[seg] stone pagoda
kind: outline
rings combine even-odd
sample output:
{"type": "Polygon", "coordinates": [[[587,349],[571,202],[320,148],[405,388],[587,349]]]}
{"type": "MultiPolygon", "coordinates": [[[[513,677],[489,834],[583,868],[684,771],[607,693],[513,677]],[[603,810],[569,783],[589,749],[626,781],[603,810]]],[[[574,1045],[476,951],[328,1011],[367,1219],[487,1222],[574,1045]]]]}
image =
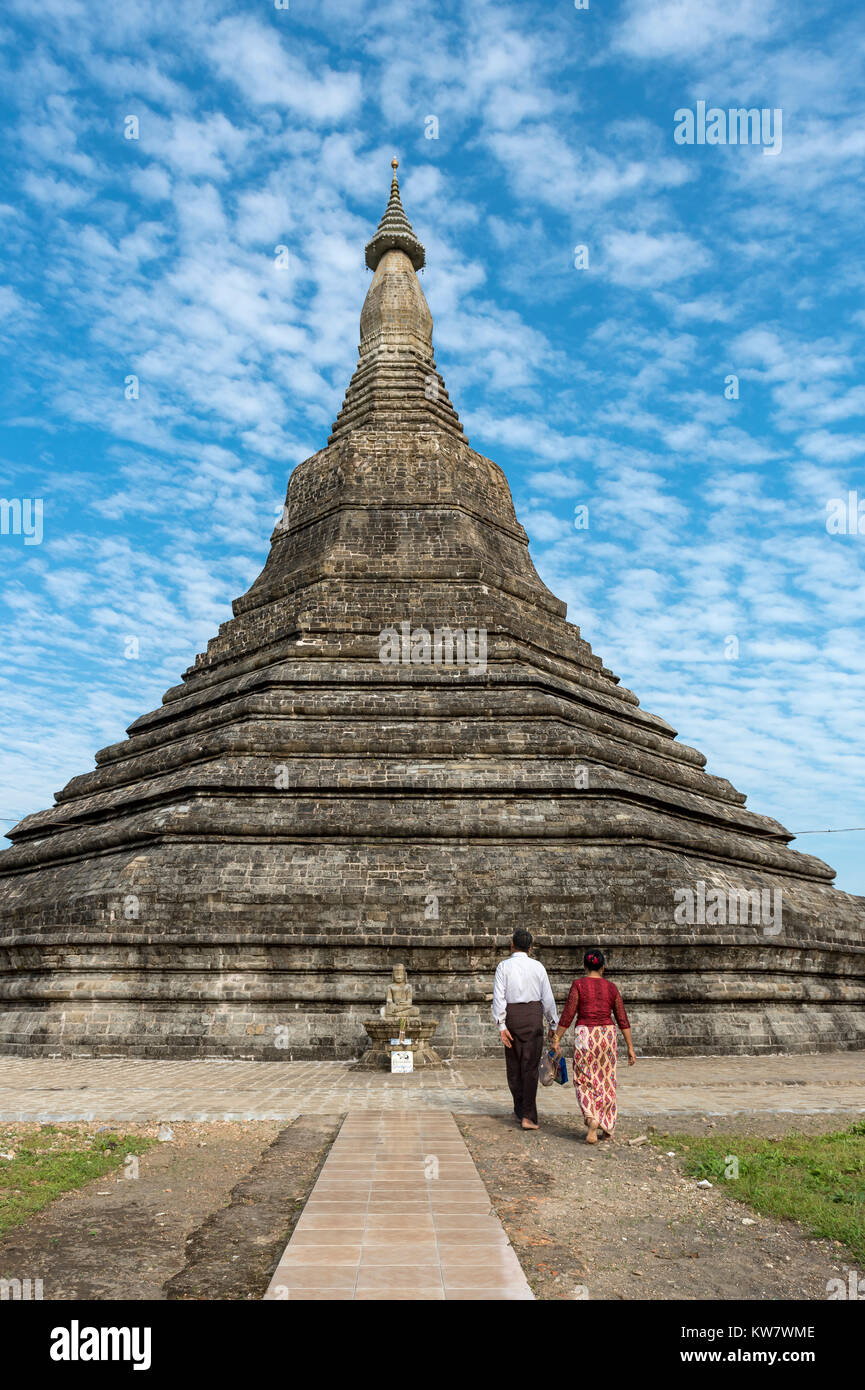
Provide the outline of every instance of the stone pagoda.
{"type": "Polygon", "coordinates": [[[0,1051],[25,1055],[227,1056],[279,1059],[359,1056],[395,963],[408,966],[422,1016],[437,1021],[436,1047],[442,1056],[475,1056],[501,1048],[489,1011],[493,972],[516,925],[531,928],[561,1005],[587,945],[601,944],[628,1005],[637,1045],[646,1051],[703,1053],[830,1049],[865,1046],[865,901],[832,888],[833,870],[817,859],[791,850],[783,826],[746,808],[744,797],[618,682],[537,575],[501,469],[470,446],[434,361],[431,317],[418,276],[426,256],[404,212],[395,172],[387,209],[365,255],[373,276],[361,314],[359,360],[326,447],[295,468],[263,571],[180,683],[56,796],[56,806],[23,819],[0,858],[0,1051]]]}

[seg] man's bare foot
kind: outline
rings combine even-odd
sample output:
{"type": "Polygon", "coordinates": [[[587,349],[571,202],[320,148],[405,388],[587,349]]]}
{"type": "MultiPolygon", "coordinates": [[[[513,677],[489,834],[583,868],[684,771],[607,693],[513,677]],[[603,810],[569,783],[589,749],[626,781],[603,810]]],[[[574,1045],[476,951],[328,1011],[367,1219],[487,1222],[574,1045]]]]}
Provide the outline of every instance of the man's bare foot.
{"type": "Polygon", "coordinates": [[[598,1144],[598,1134],[599,1126],[597,1121],[589,1121],[588,1130],[586,1137],[586,1144],[598,1144]]]}
{"type": "Polygon", "coordinates": [[[523,1117],[521,1125],[524,1130],[538,1130],[539,1125],[523,1117]]]}

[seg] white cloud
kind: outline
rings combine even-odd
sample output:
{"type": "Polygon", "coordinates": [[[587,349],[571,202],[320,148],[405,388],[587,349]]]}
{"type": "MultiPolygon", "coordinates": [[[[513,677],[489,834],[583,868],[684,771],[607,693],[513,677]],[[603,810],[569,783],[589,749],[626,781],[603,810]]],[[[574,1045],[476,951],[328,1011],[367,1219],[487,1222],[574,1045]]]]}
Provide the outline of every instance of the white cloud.
{"type": "Polygon", "coordinates": [[[737,41],[744,41],[750,45],[770,37],[778,20],[774,0],[703,0],[696,6],[689,0],[656,0],[649,6],[642,0],[629,0],[613,41],[614,47],[630,57],[649,60],[684,59],[703,54],[737,41]]]}
{"type": "Polygon", "coordinates": [[[603,267],[617,283],[634,288],[655,288],[694,274],[706,268],[711,262],[711,253],[693,238],[682,232],[663,232],[654,235],[644,231],[629,231],[619,230],[608,233],[603,246],[603,267]]]}
{"type": "Polygon", "coordinates": [[[253,20],[248,16],[223,19],[214,26],[206,45],[208,55],[222,77],[237,85],[247,100],[257,106],[272,105],[290,110],[302,120],[315,124],[344,119],[358,107],[361,94],[360,78],[356,72],[329,71],[323,64],[317,73],[284,45],[276,29],[253,20]]]}

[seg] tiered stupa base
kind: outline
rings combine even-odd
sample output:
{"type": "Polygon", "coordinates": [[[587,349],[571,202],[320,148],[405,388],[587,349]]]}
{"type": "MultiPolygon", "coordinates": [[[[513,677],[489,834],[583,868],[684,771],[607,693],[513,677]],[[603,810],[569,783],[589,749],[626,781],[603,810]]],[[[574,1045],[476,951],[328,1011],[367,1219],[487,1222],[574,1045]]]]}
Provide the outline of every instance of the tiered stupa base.
{"type": "Polygon", "coordinates": [[[745,799],[607,670],[536,573],[502,470],[470,447],[434,362],[431,317],[416,273],[425,256],[403,212],[395,179],[387,212],[366,253],[375,274],[362,313],[359,363],[327,447],[295,468],[264,570],[179,685],[57,796],[57,805],[23,820],[0,859],[0,1050],[21,1055],[287,1058],[359,1057],[393,964],[407,965],[422,1018],[436,1024],[437,1054],[464,1058],[501,1052],[490,1012],[493,973],[516,927],[530,928],[561,1004],[588,945],[601,945],[628,1007],[638,1048],[655,1053],[814,1051],[865,1046],[865,900],[834,890],[828,865],[788,848],[789,831],[745,807],[745,799]],[[484,662],[430,660],[422,644],[384,660],[382,632],[485,632],[484,662]],[[781,920],[676,916],[682,889],[707,896],[769,889],[781,920]]]}

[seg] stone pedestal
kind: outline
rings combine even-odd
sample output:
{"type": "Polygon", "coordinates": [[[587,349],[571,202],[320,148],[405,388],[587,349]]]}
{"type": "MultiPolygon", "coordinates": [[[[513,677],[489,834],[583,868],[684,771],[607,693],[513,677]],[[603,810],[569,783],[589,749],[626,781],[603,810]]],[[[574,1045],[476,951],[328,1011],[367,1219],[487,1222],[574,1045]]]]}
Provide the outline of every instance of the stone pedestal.
{"type": "MultiPolygon", "coordinates": [[[[391,1020],[379,1019],[364,1020],[363,1025],[371,1041],[371,1046],[355,1064],[357,1069],[378,1069],[391,1070],[391,1039],[399,1036],[399,1027],[391,1020]]],[[[414,1069],[442,1065],[442,1060],[431,1046],[431,1041],[438,1025],[436,1021],[424,1021],[417,1023],[411,1022],[405,1029],[406,1042],[400,1045],[400,1050],[412,1052],[414,1069]]]]}

